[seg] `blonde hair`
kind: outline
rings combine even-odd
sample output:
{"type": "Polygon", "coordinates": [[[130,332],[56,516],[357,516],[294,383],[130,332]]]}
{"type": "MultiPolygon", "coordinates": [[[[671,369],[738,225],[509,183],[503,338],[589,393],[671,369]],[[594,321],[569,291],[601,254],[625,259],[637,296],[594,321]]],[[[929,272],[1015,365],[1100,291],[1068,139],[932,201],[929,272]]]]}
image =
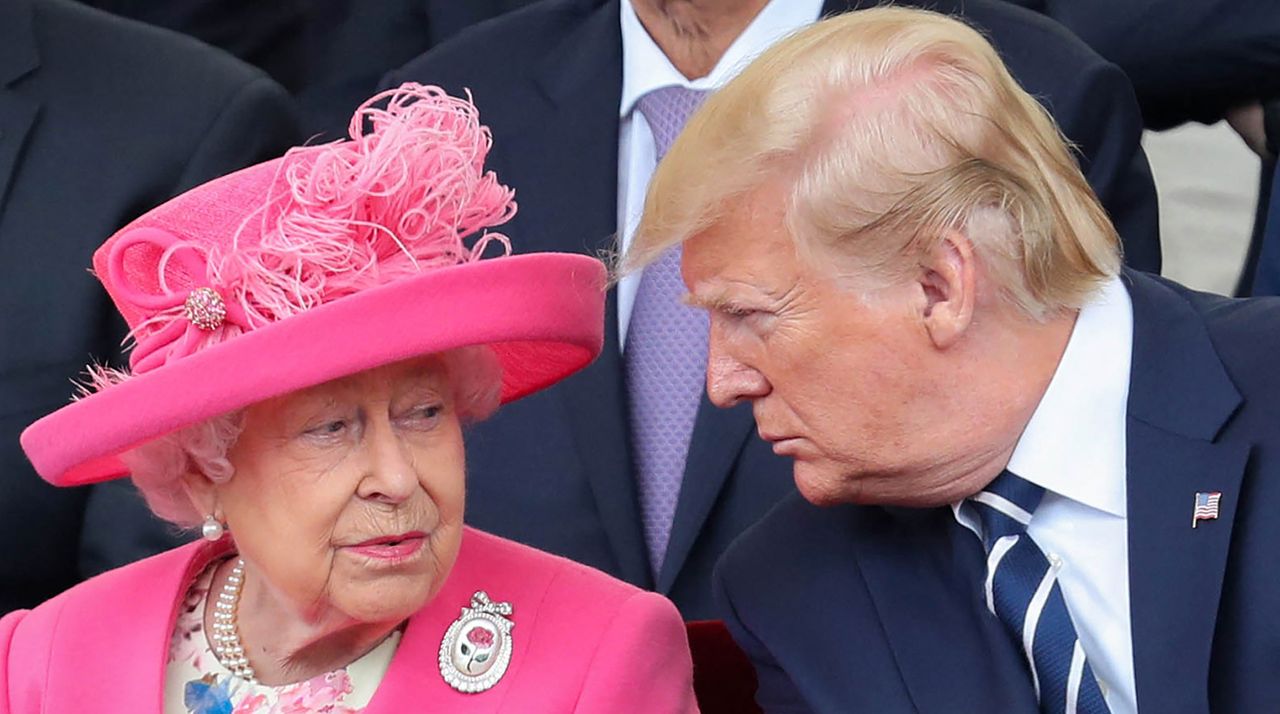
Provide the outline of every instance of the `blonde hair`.
{"type": "Polygon", "coordinates": [[[622,274],[642,268],[669,247],[706,230],[734,208],[735,200],[780,177],[789,185],[784,220],[803,255],[835,255],[856,264],[859,276],[891,281],[952,229],[966,234],[978,258],[1010,301],[1034,318],[1081,305],[1102,281],[1120,271],[1120,244],[1115,231],[1047,111],[1015,82],[990,44],[977,31],[955,19],[929,11],[887,7],[852,12],[813,24],[776,44],[707,101],[687,125],[651,180],[640,225],[619,267],[622,274]]]}

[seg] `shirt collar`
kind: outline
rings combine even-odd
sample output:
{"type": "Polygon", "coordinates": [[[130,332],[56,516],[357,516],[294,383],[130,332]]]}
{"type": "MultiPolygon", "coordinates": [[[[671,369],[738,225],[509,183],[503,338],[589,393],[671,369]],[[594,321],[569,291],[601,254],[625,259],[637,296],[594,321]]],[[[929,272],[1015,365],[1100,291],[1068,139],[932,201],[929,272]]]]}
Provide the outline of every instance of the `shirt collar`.
{"type": "Polygon", "coordinates": [[[1127,404],[1132,352],[1133,317],[1131,300],[1119,277],[1111,278],[1087,305],[1080,310],[1069,341],[1049,386],[1018,441],[1008,465],[1008,470],[1056,494],[1119,517],[1126,516],[1126,432],[1127,404]]]}
{"type": "Polygon", "coordinates": [[[623,54],[623,81],[619,118],[626,118],[642,96],[656,89],[673,86],[712,90],[722,86],[735,76],[752,60],[780,38],[817,20],[822,10],[822,0],[771,0],[731,45],[710,73],[702,78],[690,81],[677,70],[647,32],[636,15],[631,0],[622,0],[620,17],[623,54]]]}

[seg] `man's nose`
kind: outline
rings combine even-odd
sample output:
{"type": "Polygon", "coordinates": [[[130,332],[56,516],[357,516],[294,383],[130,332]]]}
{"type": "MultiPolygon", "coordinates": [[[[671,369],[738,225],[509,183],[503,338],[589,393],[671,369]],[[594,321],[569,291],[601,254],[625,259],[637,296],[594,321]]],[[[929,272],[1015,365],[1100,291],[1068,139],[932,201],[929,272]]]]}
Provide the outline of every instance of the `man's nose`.
{"type": "Polygon", "coordinates": [[[769,391],[769,384],[763,374],[720,349],[719,350],[713,337],[709,350],[707,374],[707,391],[712,402],[718,407],[729,408],[745,400],[750,400],[766,396],[769,391]]]}

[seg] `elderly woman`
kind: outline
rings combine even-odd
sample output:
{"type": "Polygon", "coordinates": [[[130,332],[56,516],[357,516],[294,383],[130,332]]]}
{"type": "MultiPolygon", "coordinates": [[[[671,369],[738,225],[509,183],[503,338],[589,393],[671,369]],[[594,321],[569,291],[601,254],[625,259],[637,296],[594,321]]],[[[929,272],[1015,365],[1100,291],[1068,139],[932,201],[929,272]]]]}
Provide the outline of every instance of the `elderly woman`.
{"type": "Polygon", "coordinates": [[[507,220],[515,210],[511,192],[482,168],[490,139],[471,104],[426,87],[407,85],[363,106],[352,122],[352,141],[302,149],[195,189],[150,212],[109,239],[95,255],[94,270],[133,330],[129,372],[96,369],[81,398],[28,428],[22,444],[41,475],[60,487],[97,482],[130,473],[155,513],[181,526],[199,527],[204,539],[88,581],[38,607],[0,619],[0,713],[114,712],[182,714],[320,712],[694,712],[690,660],[681,620],[671,603],[580,565],[464,527],[464,424],[583,368],[601,349],[603,267],[587,257],[545,254],[481,259],[486,247],[510,252],[506,237],[482,231],[507,220]]]}

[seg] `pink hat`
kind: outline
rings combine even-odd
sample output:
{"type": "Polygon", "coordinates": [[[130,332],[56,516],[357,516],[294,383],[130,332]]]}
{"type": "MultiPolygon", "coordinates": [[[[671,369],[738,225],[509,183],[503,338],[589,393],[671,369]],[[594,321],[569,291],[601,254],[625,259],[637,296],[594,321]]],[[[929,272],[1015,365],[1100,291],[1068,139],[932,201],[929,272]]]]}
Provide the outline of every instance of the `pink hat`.
{"type": "Polygon", "coordinates": [[[294,149],[285,156],[202,185],[145,214],[110,238],[94,255],[94,270],[131,328],[133,343],[128,372],[91,367],[92,383],[77,400],[26,428],[20,442],[41,477],[59,486],[86,484],[127,475],[117,455],[164,434],[275,396],[404,359],[474,345],[489,345],[502,365],[504,404],[555,382],[587,365],[601,351],[605,271],[601,262],[585,256],[561,254],[510,255],[509,241],[498,233],[483,233],[468,246],[463,240],[508,220],[516,210],[512,192],[482,167],[492,139],[469,101],[450,97],[437,88],[408,84],[369,100],[351,122],[352,141],[294,149]],[[501,246],[503,256],[481,259],[485,248],[501,246]]]}

